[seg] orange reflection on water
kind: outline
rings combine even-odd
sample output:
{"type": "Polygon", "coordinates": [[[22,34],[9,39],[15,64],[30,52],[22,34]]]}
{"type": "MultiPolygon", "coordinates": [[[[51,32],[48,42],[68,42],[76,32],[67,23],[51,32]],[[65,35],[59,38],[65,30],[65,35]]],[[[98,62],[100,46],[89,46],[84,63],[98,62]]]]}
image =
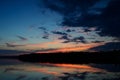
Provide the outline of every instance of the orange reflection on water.
{"type": "Polygon", "coordinates": [[[41,73],[54,75],[61,75],[59,73],[55,71],[51,71],[48,67],[37,67],[33,66],[35,67],[29,67],[24,70],[28,71],[39,72],[41,73]]]}
{"type": "Polygon", "coordinates": [[[61,71],[68,72],[76,71],[77,69],[77,71],[86,72],[86,71],[91,72],[107,72],[105,70],[97,68],[92,67],[88,65],[83,64],[79,65],[81,64],[54,64],[48,63],[44,63],[45,65],[57,67],[53,70],[60,71],[61,69],[61,71]],[[60,70],[58,70],[58,69],[59,69],[60,70]]]}
{"type": "Polygon", "coordinates": [[[60,76],[65,74],[62,73],[70,73],[77,72],[81,73],[86,72],[107,72],[105,70],[97,68],[95,68],[85,64],[58,64],[44,63],[39,63],[37,64],[33,64],[19,65],[15,67],[16,66],[10,66],[12,67],[16,69],[16,70],[20,69],[24,71],[38,73],[49,75],[60,76]]]}
{"type": "Polygon", "coordinates": [[[54,65],[59,67],[63,67],[76,68],[92,68],[89,66],[85,65],[81,65],[69,64],[54,64],[54,65]]]}

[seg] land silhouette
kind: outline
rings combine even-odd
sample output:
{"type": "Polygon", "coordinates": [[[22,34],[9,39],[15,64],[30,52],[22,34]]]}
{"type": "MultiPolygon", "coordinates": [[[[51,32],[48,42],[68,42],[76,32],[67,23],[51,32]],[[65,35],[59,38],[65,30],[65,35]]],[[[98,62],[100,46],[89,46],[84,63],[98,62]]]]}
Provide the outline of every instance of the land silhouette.
{"type": "Polygon", "coordinates": [[[19,59],[20,61],[27,62],[31,62],[35,63],[39,62],[44,63],[66,63],[75,64],[79,64],[84,63],[82,64],[87,63],[100,63],[105,64],[103,63],[107,64],[106,63],[110,64],[114,63],[112,64],[119,64],[120,62],[120,50],[116,50],[112,51],[108,51],[104,52],[105,51],[97,52],[74,52],[60,53],[62,52],[56,53],[35,53],[25,54],[17,56],[1,56],[0,58],[19,59]]]}
{"type": "Polygon", "coordinates": [[[42,62],[57,63],[70,63],[74,64],[85,63],[111,63],[109,64],[114,63],[120,63],[120,51],[109,51],[105,52],[75,52],[61,53],[62,52],[58,53],[42,53],[44,54],[40,53],[41,54],[36,53],[26,54],[18,56],[19,60],[27,62],[42,62]]]}

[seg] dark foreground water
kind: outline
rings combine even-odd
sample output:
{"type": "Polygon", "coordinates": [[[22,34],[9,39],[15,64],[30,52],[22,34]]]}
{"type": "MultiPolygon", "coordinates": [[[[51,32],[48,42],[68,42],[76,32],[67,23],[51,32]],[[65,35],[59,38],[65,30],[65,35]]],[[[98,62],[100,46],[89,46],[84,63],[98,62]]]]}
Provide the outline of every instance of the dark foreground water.
{"type": "Polygon", "coordinates": [[[43,63],[27,63],[21,62],[17,60],[1,59],[0,60],[0,80],[120,80],[120,65],[116,64],[118,65],[112,64],[61,64],[57,63],[59,64],[43,63]]]}

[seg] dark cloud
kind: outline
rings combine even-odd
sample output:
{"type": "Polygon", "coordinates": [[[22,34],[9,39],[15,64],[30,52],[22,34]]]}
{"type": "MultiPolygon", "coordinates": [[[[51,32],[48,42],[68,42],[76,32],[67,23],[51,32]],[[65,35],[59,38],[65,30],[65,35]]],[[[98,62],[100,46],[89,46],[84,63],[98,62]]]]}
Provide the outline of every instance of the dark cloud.
{"type": "Polygon", "coordinates": [[[48,39],[49,37],[49,33],[46,31],[45,30],[42,38],[44,39],[48,39]]]}
{"type": "Polygon", "coordinates": [[[44,1],[46,5],[46,7],[50,8],[50,9],[55,11],[63,15],[68,16],[66,15],[71,16],[69,15],[73,16],[77,16],[75,15],[79,13],[78,11],[86,13],[86,10],[88,10],[88,8],[92,6],[98,1],[101,1],[99,0],[44,0],[44,1]]]}
{"type": "Polygon", "coordinates": [[[84,32],[90,32],[92,30],[86,29],[84,29],[84,32]]]}
{"type": "Polygon", "coordinates": [[[103,51],[116,50],[120,50],[120,42],[108,42],[110,43],[106,43],[105,45],[98,46],[90,49],[90,50],[99,51],[103,51]]]}
{"type": "Polygon", "coordinates": [[[61,40],[65,40],[65,41],[61,43],[67,43],[71,42],[71,39],[69,37],[71,36],[66,33],[57,31],[52,31],[53,34],[61,35],[62,36],[57,39],[61,40]]]}
{"type": "Polygon", "coordinates": [[[88,12],[90,8],[94,6],[96,2],[101,1],[99,0],[55,0],[57,1],[51,0],[46,0],[44,1],[47,7],[52,10],[62,15],[63,16],[63,20],[61,24],[63,25],[72,26],[86,26],[90,25],[93,26],[93,24],[98,24],[95,22],[97,22],[96,18],[98,17],[97,14],[89,14],[88,12]]]}
{"type": "Polygon", "coordinates": [[[87,42],[83,36],[79,36],[81,37],[76,37],[71,40],[71,42],[77,42],[75,43],[79,42],[83,43],[87,43],[87,42]]]}
{"type": "Polygon", "coordinates": [[[99,15],[94,15],[96,14],[92,15],[94,14],[85,14],[80,17],[75,18],[73,17],[69,17],[65,18],[67,17],[64,18],[62,23],[60,24],[64,26],[66,25],[72,27],[82,26],[86,27],[90,26],[88,27],[97,26],[101,23],[100,22],[99,19],[98,21],[99,15]]]}
{"type": "Polygon", "coordinates": [[[53,34],[61,35],[61,37],[57,39],[61,40],[65,40],[65,41],[61,43],[64,43],[75,42],[76,43],[80,42],[83,43],[87,43],[86,39],[82,36],[78,37],[75,37],[71,39],[71,37],[70,39],[71,35],[69,35],[66,33],[58,31],[52,31],[53,34]]]}
{"type": "Polygon", "coordinates": [[[67,35],[65,35],[59,38],[60,39],[70,40],[67,35]]]}
{"type": "Polygon", "coordinates": [[[72,32],[72,30],[71,29],[67,29],[66,32],[72,32]]]}
{"type": "Polygon", "coordinates": [[[92,43],[100,43],[105,41],[92,41],[92,43]]]}
{"type": "Polygon", "coordinates": [[[72,36],[67,34],[67,33],[56,31],[52,31],[53,34],[61,35],[61,37],[57,39],[64,40],[66,41],[62,42],[63,43],[75,42],[76,43],[80,42],[83,43],[87,43],[86,39],[82,36],[78,37],[75,37],[71,39],[70,36],[72,36]]]}
{"type": "Polygon", "coordinates": [[[47,35],[45,35],[41,38],[46,39],[48,39],[49,36],[47,35]]]}
{"type": "Polygon", "coordinates": [[[71,41],[64,41],[61,43],[69,43],[71,41]]]}
{"type": "Polygon", "coordinates": [[[103,21],[102,24],[102,26],[99,26],[102,28],[102,32],[99,34],[104,36],[105,35],[119,37],[120,39],[120,0],[112,0],[109,4],[105,9],[102,14],[101,17],[102,18],[101,21],[103,21]]]}
{"type": "Polygon", "coordinates": [[[52,31],[53,34],[64,35],[69,35],[67,33],[56,31],[52,31]]]}
{"type": "Polygon", "coordinates": [[[10,43],[6,43],[6,46],[9,47],[17,47],[24,46],[26,45],[21,45],[10,43]]]}
{"type": "Polygon", "coordinates": [[[65,41],[61,43],[68,43],[72,42],[79,43],[87,43],[86,39],[82,36],[78,37],[75,37],[71,39],[67,36],[65,35],[59,38],[60,39],[65,40],[65,41]]]}
{"type": "Polygon", "coordinates": [[[38,29],[40,29],[44,31],[48,30],[44,27],[38,27],[38,29]]]}
{"type": "Polygon", "coordinates": [[[20,35],[16,36],[21,40],[24,41],[28,41],[28,39],[22,36],[18,36],[20,35]]]}
{"type": "Polygon", "coordinates": [[[69,28],[63,31],[66,31],[68,33],[77,31],[75,29],[71,29],[68,27],[69,28]]]}
{"type": "MultiPolygon", "coordinates": [[[[120,6],[120,0],[44,0],[45,3],[47,8],[49,8],[49,9],[54,11],[62,15],[63,17],[63,21],[62,19],[61,25],[66,26],[75,27],[79,26],[83,27],[87,27],[98,26],[96,27],[102,31],[98,33],[100,34],[98,35],[105,36],[111,36],[120,38],[120,21],[119,23],[120,19],[120,8],[119,10],[120,6]]],[[[88,31],[87,29],[86,31],[88,31]]]]}

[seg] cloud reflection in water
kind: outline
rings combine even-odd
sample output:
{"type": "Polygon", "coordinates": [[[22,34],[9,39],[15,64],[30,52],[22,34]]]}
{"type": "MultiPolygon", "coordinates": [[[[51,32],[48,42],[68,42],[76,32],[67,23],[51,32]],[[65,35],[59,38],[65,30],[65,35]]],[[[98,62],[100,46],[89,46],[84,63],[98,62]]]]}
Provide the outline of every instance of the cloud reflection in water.
{"type": "Polygon", "coordinates": [[[0,75],[0,80],[7,80],[9,77],[9,80],[70,80],[68,79],[75,80],[94,80],[92,79],[97,80],[112,80],[116,79],[114,80],[120,79],[120,72],[110,72],[104,69],[103,69],[92,67],[88,65],[82,64],[83,65],[63,64],[58,64],[42,63],[31,64],[25,63],[27,64],[11,65],[1,65],[0,68],[1,69],[0,73],[1,77],[0,75]]]}

